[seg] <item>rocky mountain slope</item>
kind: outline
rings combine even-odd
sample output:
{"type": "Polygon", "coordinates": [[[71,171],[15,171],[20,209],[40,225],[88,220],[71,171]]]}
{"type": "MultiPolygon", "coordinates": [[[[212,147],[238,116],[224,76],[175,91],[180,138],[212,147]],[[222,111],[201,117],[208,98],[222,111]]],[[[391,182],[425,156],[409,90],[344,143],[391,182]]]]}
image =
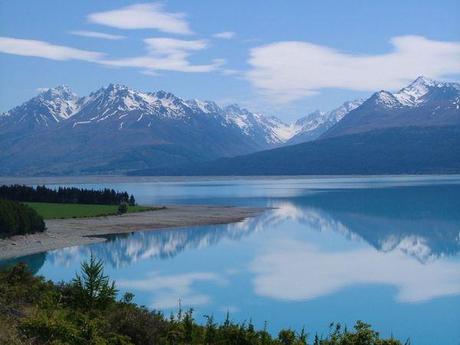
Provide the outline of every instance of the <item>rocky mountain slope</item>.
{"type": "Polygon", "coordinates": [[[414,126],[418,127],[427,126],[437,126],[460,125],[460,84],[434,81],[420,76],[408,86],[395,93],[383,90],[375,93],[360,106],[352,111],[342,120],[325,133],[321,138],[364,132],[377,129],[414,126]]]}

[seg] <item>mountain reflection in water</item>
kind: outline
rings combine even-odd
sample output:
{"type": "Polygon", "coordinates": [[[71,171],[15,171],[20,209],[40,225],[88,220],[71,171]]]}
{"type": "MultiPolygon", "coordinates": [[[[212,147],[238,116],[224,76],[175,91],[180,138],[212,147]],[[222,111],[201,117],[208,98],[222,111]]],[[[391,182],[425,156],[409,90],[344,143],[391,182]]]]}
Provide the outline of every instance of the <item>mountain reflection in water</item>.
{"type": "Polygon", "coordinates": [[[254,231],[263,231],[289,220],[294,221],[309,230],[338,232],[351,240],[364,240],[379,251],[388,252],[397,250],[422,262],[433,260],[438,257],[458,255],[460,247],[460,188],[456,186],[419,186],[376,189],[356,189],[317,191],[302,197],[270,201],[269,206],[274,208],[257,217],[235,224],[184,229],[159,230],[112,236],[104,243],[87,246],[66,248],[49,252],[47,259],[56,264],[67,266],[72,262],[79,261],[91,252],[113,267],[123,267],[144,259],[153,258],[165,259],[173,257],[185,250],[215,245],[224,238],[238,241],[254,231]]]}

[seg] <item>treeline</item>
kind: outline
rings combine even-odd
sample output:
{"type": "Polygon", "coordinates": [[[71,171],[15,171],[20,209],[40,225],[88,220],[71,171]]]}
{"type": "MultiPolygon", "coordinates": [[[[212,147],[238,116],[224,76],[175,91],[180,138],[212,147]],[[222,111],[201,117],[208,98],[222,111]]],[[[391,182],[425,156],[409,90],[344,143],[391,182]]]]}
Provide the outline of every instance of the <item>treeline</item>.
{"type": "Polygon", "coordinates": [[[61,203],[95,204],[119,205],[125,203],[134,206],[136,203],[134,196],[130,195],[126,192],[118,192],[112,189],[95,190],[93,189],[83,189],[72,187],[60,187],[57,189],[51,189],[44,186],[31,187],[24,185],[2,185],[0,188],[0,198],[25,202],[38,202],[61,203]]]}
{"type": "Polygon", "coordinates": [[[238,324],[231,321],[229,316],[223,323],[218,323],[210,316],[205,316],[205,324],[197,323],[192,310],[165,317],[161,312],[148,310],[133,303],[133,295],[127,292],[121,300],[116,300],[117,291],[114,283],[104,274],[102,262],[92,259],[82,264],[82,272],[70,282],[57,284],[32,275],[22,263],[0,273],[0,344],[25,345],[65,344],[70,345],[92,344],[99,345],[263,345],[401,345],[401,342],[393,338],[383,339],[366,323],[358,321],[351,331],[336,324],[331,327],[330,334],[324,337],[303,331],[297,332],[290,329],[283,329],[275,337],[264,329],[258,329],[250,322],[238,324]]]}
{"type": "Polygon", "coordinates": [[[34,210],[28,206],[15,201],[5,200],[0,199],[0,238],[3,238],[15,235],[23,235],[38,232],[43,232],[45,229],[45,224],[43,218],[34,210]]]}

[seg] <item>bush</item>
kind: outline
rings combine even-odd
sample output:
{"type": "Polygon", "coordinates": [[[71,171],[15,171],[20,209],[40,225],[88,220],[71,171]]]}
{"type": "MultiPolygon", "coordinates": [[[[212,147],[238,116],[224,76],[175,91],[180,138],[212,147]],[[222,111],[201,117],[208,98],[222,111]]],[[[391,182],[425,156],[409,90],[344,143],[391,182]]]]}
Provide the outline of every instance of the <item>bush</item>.
{"type": "Polygon", "coordinates": [[[28,206],[15,201],[5,200],[0,200],[0,237],[7,237],[15,235],[21,235],[38,232],[43,232],[46,228],[43,218],[34,210],[28,206]]]}
{"type": "Polygon", "coordinates": [[[121,203],[118,208],[118,214],[123,214],[128,212],[128,204],[126,203],[121,203]]]}

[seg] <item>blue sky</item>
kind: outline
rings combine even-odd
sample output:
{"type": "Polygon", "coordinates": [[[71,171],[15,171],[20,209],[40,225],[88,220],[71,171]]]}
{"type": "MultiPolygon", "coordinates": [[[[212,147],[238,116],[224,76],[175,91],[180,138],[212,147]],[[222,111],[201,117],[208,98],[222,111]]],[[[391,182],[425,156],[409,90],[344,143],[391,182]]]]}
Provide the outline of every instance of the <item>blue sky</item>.
{"type": "Polygon", "coordinates": [[[460,71],[460,1],[277,1],[247,0],[217,1],[207,0],[151,2],[111,0],[86,1],[30,0],[4,1],[0,2],[0,110],[4,111],[36,95],[39,89],[65,84],[82,96],[112,82],[147,91],[163,89],[182,97],[214,100],[221,104],[238,103],[254,111],[259,111],[291,121],[316,109],[329,110],[348,100],[365,96],[380,89],[397,90],[419,75],[445,80],[459,80],[460,71]]]}

